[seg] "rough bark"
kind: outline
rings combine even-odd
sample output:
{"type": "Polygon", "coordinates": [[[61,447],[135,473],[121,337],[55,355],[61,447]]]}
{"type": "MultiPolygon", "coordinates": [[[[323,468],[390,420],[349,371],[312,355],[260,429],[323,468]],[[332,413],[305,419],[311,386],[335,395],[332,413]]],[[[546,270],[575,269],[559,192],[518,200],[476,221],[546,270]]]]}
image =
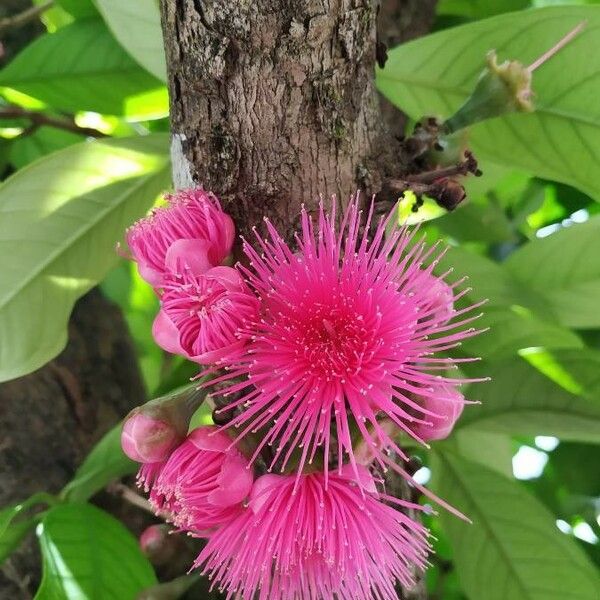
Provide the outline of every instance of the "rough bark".
{"type": "MultiPolygon", "coordinates": [[[[69,342],[64,351],[46,366],[29,375],[0,385],[0,507],[19,501],[38,491],[57,492],[65,485],[94,443],[131,408],[146,401],[134,351],[125,324],[118,308],[104,299],[98,291],[92,291],[77,303],[69,325],[69,342]]],[[[32,535],[22,549],[7,560],[0,571],[0,598],[32,598],[39,580],[40,559],[32,535]]]]}
{"type": "MultiPolygon", "coordinates": [[[[296,229],[302,203],[314,210],[321,195],[337,194],[343,203],[357,189],[368,195],[378,192],[385,176],[403,174],[397,138],[386,125],[374,83],[379,2],[375,0],[161,0],[171,102],[172,152],[176,188],[200,185],[217,193],[235,219],[238,230],[245,235],[267,215],[289,240],[296,229]]],[[[398,23],[387,23],[379,32],[389,44],[408,35],[413,21],[418,33],[426,26],[436,0],[394,0],[386,15],[398,23]]],[[[403,598],[425,598],[422,583],[403,598]]]]}
{"type": "Polygon", "coordinates": [[[338,194],[343,200],[357,189],[376,191],[381,175],[378,157],[386,147],[373,76],[376,36],[377,4],[369,0],[327,0],[319,1],[265,0],[237,2],[180,0],[162,3],[167,46],[176,187],[198,182],[220,194],[243,232],[267,215],[284,231],[293,231],[302,203],[315,206],[320,194],[338,194]]]}

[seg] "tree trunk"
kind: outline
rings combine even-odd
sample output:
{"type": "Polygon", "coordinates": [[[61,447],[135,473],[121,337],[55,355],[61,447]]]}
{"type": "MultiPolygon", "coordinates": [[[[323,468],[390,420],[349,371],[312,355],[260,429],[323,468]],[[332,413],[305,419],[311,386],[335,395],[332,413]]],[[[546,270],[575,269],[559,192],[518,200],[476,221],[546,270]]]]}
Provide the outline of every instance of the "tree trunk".
{"type": "MultiPolygon", "coordinates": [[[[69,325],[69,342],[64,351],[47,365],[31,374],[0,385],[0,507],[23,500],[37,491],[56,493],[66,484],[96,441],[133,407],[145,402],[145,394],[131,341],[119,309],[102,297],[99,291],[93,290],[77,303],[69,325]]],[[[0,598],[32,599],[39,582],[41,559],[32,535],[19,551],[6,560],[0,573],[0,598]]]]}
{"type": "MultiPolygon", "coordinates": [[[[200,186],[216,192],[235,221],[239,233],[245,235],[266,216],[290,240],[297,227],[301,204],[315,210],[320,196],[338,195],[343,204],[356,189],[368,196],[379,191],[386,174],[403,174],[397,137],[387,128],[374,83],[379,2],[375,0],[165,0],[161,1],[171,100],[172,154],[176,188],[200,186]]],[[[396,42],[411,36],[411,21],[419,33],[428,26],[436,0],[393,0],[384,10],[388,22],[379,23],[382,40],[396,42]]],[[[422,582],[405,598],[425,598],[422,582]]]]}

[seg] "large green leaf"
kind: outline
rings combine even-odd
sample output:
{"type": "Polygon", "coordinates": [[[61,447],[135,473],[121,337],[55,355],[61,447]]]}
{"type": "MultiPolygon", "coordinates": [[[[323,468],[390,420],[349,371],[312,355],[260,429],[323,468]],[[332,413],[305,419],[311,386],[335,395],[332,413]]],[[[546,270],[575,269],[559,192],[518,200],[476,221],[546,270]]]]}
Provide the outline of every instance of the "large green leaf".
{"type": "Polygon", "coordinates": [[[434,485],[436,492],[472,519],[473,525],[466,524],[445,512],[441,513],[442,525],[452,544],[455,564],[464,590],[471,600],[560,600],[568,598],[580,600],[597,600],[600,593],[598,574],[575,542],[557,530],[554,517],[516,482],[480,465],[448,452],[436,455],[434,485]]]}
{"type": "Polygon", "coordinates": [[[120,440],[122,423],[119,423],[102,437],[77,470],[73,478],[64,488],[62,494],[66,499],[72,502],[79,502],[87,500],[112,480],[134,472],[138,466],[123,453],[120,440]]]}
{"type": "Polygon", "coordinates": [[[414,118],[432,114],[448,117],[469,95],[479,74],[483,69],[487,50],[496,49],[500,59],[517,59],[528,65],[580,22],[586,20],[585,30],[555,57],[535,71],[533,87],[536,93],[536,112],[529,114],[517,114],[484,122],[470,129],[471,142],[485,172],[485,158],[529,171],[539,176],[569,183],[600,200],[600,180],[597,176],[600,152],[600,105],[596,100],[600,92],[600,54],[596,51],[594,42],[600,27],[600,6],[551,7],[507,14],[447,30],[416,40],[391,51],[384,70],[378,72],[378,87],[391,101],[414,118]]]}
{"type": "Polygon", "coordinates": [[[92,142],[75,145],[43,158],[20,171],[0,186],[0,270],[2,274],[0,291],[0,380],[12,379],[36,369],[52,358],[64,347],[67,337],[66,325],[75,300],[97,283],[116,261],[115,244],[122,236],[125,228],[145,212],[159,193],[169,186],[170,177],[166,135],[156,134],[145,137],[92,142]]]}
{"type": "Polygon", "coordinates": [[[560,438],[600,443],[600,352],[589,350],[556,349],[533,352],[522,357],[509,358],[485,365],[470,366],[470,374],[484,373],[491,377],[491,382],[477,385],[467,391],[467,396],[474,400],[481,400],[481,405],[467,406],[456,426],[457,430],[473,427],[495,432],[528,435],[554,435],[560,438]]]}
{"type": "Polygon", "coordinates": [[[166,82],[166,65],[158,4],[156,0],[137,0],[133,2],[124,2],[120,0],[94,0],[97,7],[114,36],[136,61],[148,71],[161,80],[166,82]]]}
{"type": "Polygon", "coordinates": [[[600,217],[596,216],[585,223],[564,228],[551,236],[528,243],[512,254],[506,262],[507,269],[518,279],[542,293],[551,304],[554,312],[563,324],[572,327],[591,328],[600,327],[600,308],[599,304],[600,292],[600,217]]]}
{"type": "Polygon", "coordinates": [[[472,461],[477,462],[506,476],[512,477],[512,467],[513,445],[511,438],[505,434],[494,433],[484,430],[472,428],[456,429],[448,439],[433,443],[433,449],[442,453],[447,449],[472,461]]]}
{"type": "Polygon", "coordinates": [[[437,5],[436,10],[437,14],[442,15],[454,15],[466,17],[472,19],[479,19],[503,13],[530,7],[529,0],[495,0],[491,3],[490,0],[440,0],[437,5]]]}
{"type": "Polygon", "coordinates": [[[43,126],[39,128],[37,131],[30,135],[13,140],[12,146],[10,150],[10,160],[14,167],[19,169],[35,160],[52,152],[82,141],[82,136],[71,132],[43,126]]]}
{"type": "Polygon", "coordinates": [[[86,18],[92,16],[97,16],[98,12],[93,3],[92,0],[58,0],[57,3],[60,6],[75,18],[86,18]]]}
{"type": "Polygon", "coordinates": [[[572,331],[555,323],[551,307],[543,294],[516,279],[507,269],[491,260],[460,248],[452,248],[437,270],[441,273],[452,267],[453,271],[452,278],[469,277],[465,285],[473,288],[468,295],[469,302],[488,300],[487,304],[482,308],[482,317],[474,324],[479,328],[489,327],[491,331],[464,341],[463,346],[467,353],[485,358],[498,358],[510,356],[525,348],[541,346],[549,348],[573,348],[582,346],[582,342],[572,331]]]}
{"type": "Polygon", "coordinates": [[[35,598],[39,600],[105,600],[109,599],[134,600],[140,591],[156,583],[156,578],[151,566],[140,550],[137,541],[118,521],[106,513],[88,504],[67,504],[58,506],[47,513],[38,531],[43,560],[43,579],[35,598]]]}
{"type": "Polygon", "coordinates": [[[45,493],[41,492],[31,496],[26,500],[6,507],[0,510],[0,564],[17,548],[19,544],[28,532],[34,527],[37,522],[37,518],[33,516],[23,516],[32,508],[40,504],[51,504],[55,502],[55,498],[45,493]]]}
{"type": "Polygon", "coordinates": [[[45,34],[28,46],[6,67],[0,73],[0,85],[12,88],[41,100],[58,109],[76,112],[84,110],[135,117],[153,117],[166,112],[166,91],[162,83],[133,61],[113,37],[100,18],[75,21],[51,34],[45,34]]]}

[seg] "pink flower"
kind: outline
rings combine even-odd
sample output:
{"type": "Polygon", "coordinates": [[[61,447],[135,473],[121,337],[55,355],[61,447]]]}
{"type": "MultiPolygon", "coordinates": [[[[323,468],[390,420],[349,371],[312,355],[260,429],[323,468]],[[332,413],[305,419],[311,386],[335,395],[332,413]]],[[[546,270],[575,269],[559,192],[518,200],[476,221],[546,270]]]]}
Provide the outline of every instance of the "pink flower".
{"type": "Polygon", "coordinates": [[[164,291],[161,297],[161,308],[153,325],[153,333],[156,343],[169,352],[180,354],[193,361],[202,364],[214,363],[225,357],[232,357],[242,349],[246,342],[241,336],[241,330],[257,316],[259,303],[235,269],[225,266],[212,268],[201,275],[194,274],[191,270],[186,270],[179,276],[164,284],[164,291]]]}
{"type": "Polygon", "coordinates": [[[127,242],[140,274],[149,284],[158,289],[165,283],[165,273],[178,273],[186,267],[198,274],[221,264],[230,252],[234,240],[235,230],[233,222],[229,216],[222,211],[218,200],[214,195],[201,189],[181,190],[173,195],[167,196],[168,206],[155,209],[149,217],[140,220],[127,231],[127,242]]]}
{"type": "Polygon", "coordinates": [[[431,412],[424,408],[422,399],[431,397],[440,384],[453,386],[463,382],[446,374],[459,361],[434,355],[459,345],[460,341],[479,332],[465,326],[480,315],[465,316],[474,306],[453,310],[453,303],[464,294],[453,291],[460,282],[449,286],[431,272],[438,262],[435,246],[429,249],[406,227],[398,228],[386,237],[386,229],[395,213],[377,224],[369,242],[373,210],[363,224],[355,197],[343,216],[342,224],[336,232],[335,206],[330,217],[321,208],[317,231],[306,211],[302,211],[302,230],[295,253],[267,220],[268,241],[257,237],[257,250],[245,242],[244,250],[250,260],[250,269],[242,269],[261,301],[262,310],[253,330],[245,333],[248,343],[238,357],[225,361],[229,372],[214,381],[229,381],[222,394],[235,397],[223,410],[239,407],[245,408],[227,425],[239,428],[238,439],[254,431],[261,431],[261,440],[253,460],[266,444],[273,445],[274,457],[271,467],[283,468],[293,455],[299,471],[322,452],[326,478],[333,445],[340,464],[347,454],[354,466],[353,439],[358,432],[381,465],[391,462],[385,450],[391,448],[402,458],[407,458],[378,420],[387,419],[398,429],[420,440],[414,429],[427,421],[431,412]]]}
{"type": "Polygon", "coordinates": [[[170,520],[179,527],[202,535],[224,522],[230,521],[241,509],[241,503],[249,494],[254,479],[246,458],[233,445],[230,437],[211,426],[194,429],[183,444],[173,452],[151,485],[150,500],[156,511],[170,513],[170,520]]]}
{"type": "Polygon", "coordinates": [[[424,400],[424,407],[429,413],[427,417],[428,423],[419,423],[414,429],[415,434],[424,440],[437,440],[446,438],[452,430],[456,422],[462,413],[465,402],[464,397],[455,389],[449,386],[442,385],[437,387],[432,395],[424,400]]]}
{"type": "Polygon", "coordinates": [[[172,424],[142,412],[133,411],[131,415],[126,419],[122,429],[121,440],[122,449],[127,456],[135,461],[143,463],[153,463],[165,460],[176,445],[181,441],[181,437],[172,424]]]}
{"type": "Polygon", "coordinates": [[[426,272],[423,272],[421,282],[418,284],[429,290],[425,295],[429,302],[432,313],[432,323],[436,325],[444,325],[450,321],[454,314],[454,294],[452,289],[445,281],[426,272]]]}
{"type": "Polygon", "coordinates": [[[264,475],[253,486],[248,510],[242,512],[233,520],[226,523],[212,535],[195,563],[221,588],[227,590],[227,598],[239,597],[244,600],[307,600],[330,598],[361,600],[397,600],[395,585],[399,583],[408,588],[413,582],[413,569],[424,569],[429,548],[427,529],[397,508],[421,508],[410,503],[377,494],[373,480],[366,469],[359,467],[358,474],[363,483],[363,491],[351,480],[352,473],[331,474],[327,486],[323,473],[304,474],[296,487],[295,476],[264,475]]]}

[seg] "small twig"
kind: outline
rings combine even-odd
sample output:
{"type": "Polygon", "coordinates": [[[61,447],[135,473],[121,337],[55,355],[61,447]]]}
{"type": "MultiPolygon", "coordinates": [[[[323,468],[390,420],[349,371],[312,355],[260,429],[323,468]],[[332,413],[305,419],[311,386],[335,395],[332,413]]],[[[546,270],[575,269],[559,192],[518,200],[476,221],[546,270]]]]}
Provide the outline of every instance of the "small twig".
{"type": "Polygon", "coordinates": [[[43,4],[31,7],[15,15],[1,19],[0,20],[0,34],[7,30],[18,28],[34,20],[54,5],[54,0],[49,0],[43,4]]]}
{"type": "Polygon", "coordinates": [[[38,128],[44,125],[68,131],[85,136],[100,138],[108,136],[102,132],[93,128],[78,126],[73,120],[54,117],[38,111],[34,111],[15,106],[0,107],[0,119],[10,119],[19,118],[28,119],[31,124],[21,135],[24,137],[30,134],[38,128]]]}
{"type": "Polygon", "coordinates": [[[126,501],[135,506],[154,515],[155,512],[150,502],[132,490],[127,486],[119,482],[113,482],[107,486],[106,490],[110,493],[114,495],[122,498],[126,501]]]}

